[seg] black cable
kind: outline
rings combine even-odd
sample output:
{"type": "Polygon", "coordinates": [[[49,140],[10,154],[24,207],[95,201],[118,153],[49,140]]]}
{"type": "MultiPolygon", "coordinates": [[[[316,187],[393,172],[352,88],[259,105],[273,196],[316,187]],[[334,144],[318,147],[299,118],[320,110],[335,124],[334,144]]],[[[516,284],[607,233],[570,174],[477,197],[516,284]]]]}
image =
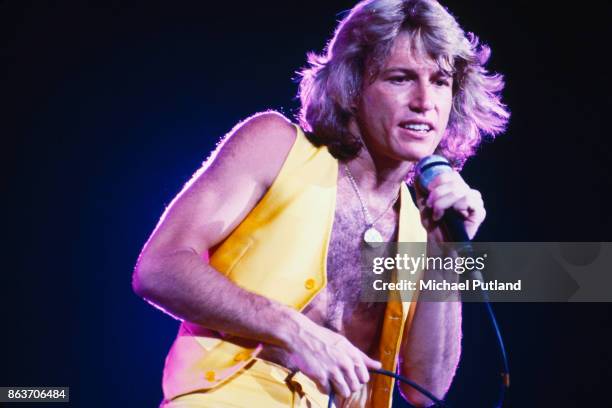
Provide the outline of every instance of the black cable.
{"type": "MultiPolygon", "coordinates": [[[[487,311],[492,325],[495,332],[502,359],[503,368],[502,375],[502,383],[500,389],[500,394],[495,408],[502,408],[506,392],[510,385],[509,366],[505,347],[501,333],[491,305],[487,295],[483,290],[482,294],[483,298],[483,302],[487,311]]],[[[434,407],[449,407],[444,400],[439,399],[426,389],[418,384],[400,375],[384,369],[378,369],[376,370],[369,370],[369,372],[389,376],[394,378],[399,381],[409,385],[427,397],[435,403],[434,407]]],[[[332,388],[329,394],[328,408],[333,408],[334,393],[332,388]]]]}
{"type": "Polygon", "coordinates": [[[510,385],[510,379],[509,366],[505,347],[501,333],[491,305],[487,299],[484,303],[486,309],[489,315],[490,321],[492,325],[495,332],[496,336],[502,359],[503,369],[501,374],[502,378],[502,383],[500,389],[500,393],[496,407],[501,408],[503,404],[505,397],[506,392],[510,385]]]}
{"type": "MultiPolygon", "coordinates": [[[[384,375],[394,378],[399,381],[409,385],[427,397],[435,403],[434,407],[450,408],[444,401],[439,399],[426,389],[409,379],[400,375],[384,369],[370,369],[369,372],[372,373],[384,375]]],[[[333,406],[334,393],[332,388],[329,394],[328,408],[332,408],[333,406]]]]}
{"type": "Polygon", "coordinates": [[[444,401],[439,399],[426,389],[421,386],[413,381],[396,373],[387,370],[381,369],[376,369],[374,370],[368,370],[372,373],[376,373],[392,377],[399,381],[411,386],[434,402],[435,403],[434,407],[449,407],[444,401]]]}
{"type": "MultiPolygon", "coordinates": [[[[506,392],[509,388],[510,382],[509,366],[506,351],[501,332],[491,305],[488,294],[486,290],[479,291],[480,297],[480,301],[484,306],[488,314],[490,322],[495,333],[502,361],[502,370],[501,375],[502,379],[497,402],[495,406],[497,408],[502,408],[506,392]]],[[[473,254],[473,249],[468,241],[467,243],[461,243],[461,249],[464,253],[473,254]]],[[[473,279],[483,281],[482,273],[474,271],[470,274],[473,279]]]]}

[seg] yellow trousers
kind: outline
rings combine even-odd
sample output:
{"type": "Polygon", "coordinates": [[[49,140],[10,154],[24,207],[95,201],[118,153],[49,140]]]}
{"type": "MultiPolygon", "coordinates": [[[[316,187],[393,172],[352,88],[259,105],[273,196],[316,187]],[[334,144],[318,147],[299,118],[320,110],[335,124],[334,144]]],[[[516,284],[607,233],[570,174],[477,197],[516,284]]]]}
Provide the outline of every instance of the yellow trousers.
{"type": "MultiPolygon", "coordinates": [[[[314,383],[302,374],[293,375],[284,367],[260,359],[256,359],[240,372],[225,383],[210,390],[204,390],[177,397],[170,401],[163,401],[160,408],[302,408],[328,408],[328,396],[319,392],[314,383]]],[[[337,402],[333,406],[337,408],[360,408],[367,407],[367,401],[369,394],[369,387],[363,387],[362,392],[355,393],[345,401],[337,402]]]]}

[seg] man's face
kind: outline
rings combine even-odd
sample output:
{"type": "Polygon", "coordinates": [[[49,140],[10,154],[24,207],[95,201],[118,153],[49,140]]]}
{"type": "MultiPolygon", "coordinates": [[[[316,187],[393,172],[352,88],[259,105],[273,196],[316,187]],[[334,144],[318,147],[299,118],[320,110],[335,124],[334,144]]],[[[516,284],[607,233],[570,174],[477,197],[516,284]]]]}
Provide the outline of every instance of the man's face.
{"type": "Polygon", "coordinates": [[[429,57],[417,58],[412,54],[408,34],[402,33],[396,38],[389,56],[381,71],[372,83],[366,77],[357,111],[357,122],[362,135],[372,155],[400,161],[417,161],[433,153],[443,136],[447,125],[452,104],[452,77],[445,75],[429,57]]]}

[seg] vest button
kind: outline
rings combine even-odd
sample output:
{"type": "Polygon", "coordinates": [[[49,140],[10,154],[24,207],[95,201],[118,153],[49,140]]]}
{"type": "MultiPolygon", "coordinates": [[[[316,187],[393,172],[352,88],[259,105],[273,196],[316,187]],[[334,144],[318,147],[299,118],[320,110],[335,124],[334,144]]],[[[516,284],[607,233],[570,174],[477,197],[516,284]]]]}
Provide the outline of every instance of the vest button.
{"type": "Polygon", "coordinates": [[[314,279],[310,278],[305,281],[304,285],[307,290],[310,290],[314,288],[315,284],[316,283],[314,279]]]}
{"type": "Polygon", "coordinates": [[[207,373],[206,371],[205,377],[207,381],[211,382],[215,381],[215,372],[213,371],[208,371],[207,373]]]}
{"type": "Polygon", "coordinates": [[[245,351],[244,351],[237,353],[234,357],[234,361],[238,362],[246,360],[249,358],[249,353],[245,351]]]}

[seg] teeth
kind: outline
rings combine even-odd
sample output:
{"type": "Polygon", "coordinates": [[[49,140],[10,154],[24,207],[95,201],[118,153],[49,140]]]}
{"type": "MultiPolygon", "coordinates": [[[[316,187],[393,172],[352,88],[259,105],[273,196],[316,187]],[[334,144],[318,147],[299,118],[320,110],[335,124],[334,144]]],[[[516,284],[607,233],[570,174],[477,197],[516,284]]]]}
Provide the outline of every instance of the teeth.
{"type": "Polygon", "coordinates": [[[416,131],[428,131],[431,129],[429,125],[425,124],[407,124],[402,126],[404,127],[404,128],[416,131]]]}

